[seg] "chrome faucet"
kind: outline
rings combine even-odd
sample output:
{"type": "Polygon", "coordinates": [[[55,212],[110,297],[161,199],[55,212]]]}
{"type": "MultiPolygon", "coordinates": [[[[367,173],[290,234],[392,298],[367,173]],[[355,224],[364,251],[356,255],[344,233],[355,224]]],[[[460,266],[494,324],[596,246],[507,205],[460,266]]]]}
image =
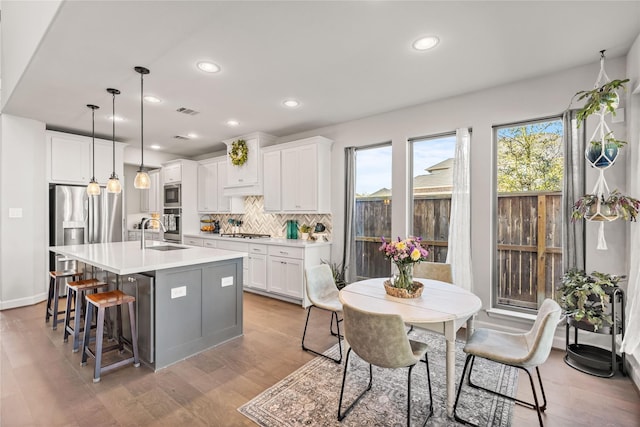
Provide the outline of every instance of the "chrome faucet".
{"type": "Polygon", "coordinates": [[[162,228],[163,232],[167,231],[165,226],[162,221],[156,218],[147,218],[142,221],[141,226],[141,248],[142,250],[146,249],[145,232],[146,224],[151,221],[157,221],[161,228],[162,228]]]}

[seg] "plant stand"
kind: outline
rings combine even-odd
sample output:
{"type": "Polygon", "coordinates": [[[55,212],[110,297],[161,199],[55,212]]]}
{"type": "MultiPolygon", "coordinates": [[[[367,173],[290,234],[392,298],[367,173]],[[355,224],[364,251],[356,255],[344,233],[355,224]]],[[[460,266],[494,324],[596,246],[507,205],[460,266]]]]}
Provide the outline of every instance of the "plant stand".
{"type": "Polygon", "coordinates": [[[567,364],[575,369],[588,374],[601,377],[613,377],[618,369],[625,376],[625,354],[617,355],[616,348],[616,337],[619,333],[624,339],[624,326],[625,322],[624,313],[625,304],[623,289],[615,288],[612,292],[610,305],[613,325],[595,331],[592,325],[583,321],[576,321],[568,316],[566,326],[566,354],[564,359],[567,364]],[[607,334],[611,336],[611,350],[584,344],[578,344],[578,330],[584,330],[592,333],[607,334]],[[570,344],[570,330],[573,326],[574,334],[573,344],[570,344]]]}

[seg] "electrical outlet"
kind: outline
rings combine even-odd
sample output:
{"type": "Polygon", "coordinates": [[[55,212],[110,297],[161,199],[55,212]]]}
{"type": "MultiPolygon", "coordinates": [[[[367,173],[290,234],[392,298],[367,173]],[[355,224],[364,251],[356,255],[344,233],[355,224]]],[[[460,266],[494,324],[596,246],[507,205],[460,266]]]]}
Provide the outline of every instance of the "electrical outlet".
{"type": "Polygon", "coordinates": [[[221,286],[224,287],[233,286],[234,280],[233,276],[228,276],[230,277],[223,277],[221,280],[221,286]]]}
{"type": "Polygon", "coordinates": [[[181,287],[172,288],[171,291],[171,299],[173,299],[186,296],[187,294],[186,290],[186,286],[179,286],[181,287]]]}

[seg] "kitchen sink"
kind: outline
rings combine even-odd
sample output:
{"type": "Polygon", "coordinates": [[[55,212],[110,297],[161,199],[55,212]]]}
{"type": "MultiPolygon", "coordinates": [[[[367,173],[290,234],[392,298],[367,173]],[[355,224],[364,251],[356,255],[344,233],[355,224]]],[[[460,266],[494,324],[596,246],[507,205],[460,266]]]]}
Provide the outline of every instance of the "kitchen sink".
{"type": "Polygon", "coordinates": [[[147,247],[145,248],[151,250],[164,251],[169,251],[187,249],[189,248],[177,246],[163,245],[165,246],[153,246],[147,247]]]}

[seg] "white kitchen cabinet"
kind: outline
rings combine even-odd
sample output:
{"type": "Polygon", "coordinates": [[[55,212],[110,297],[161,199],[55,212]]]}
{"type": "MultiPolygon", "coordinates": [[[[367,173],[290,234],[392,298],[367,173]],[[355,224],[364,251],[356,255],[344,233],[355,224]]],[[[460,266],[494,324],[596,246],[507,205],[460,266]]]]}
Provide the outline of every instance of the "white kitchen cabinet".
{"type": "Polygon", "coordinates": [[[275,141],[275,137],[259,132],[250,134],[223,141],[227,146],[227,151],[226,162],[227,166],[226,181],[224,188],[224,194],[228,196],[263,195],[262,176],[263,164],[261,151],[263,147],[270,145],[275,141]],[[245,140],[247,147],[247,161],[242,165],[233,165],[228,153],[232,150],[233,142],[238,140],[245,140]]]}
{"type": "Polygon", "coordinates": [[[203,239],[199,238],[191,237],[184,237],[183,240],[183,244],[193,246],[203,247],[204,245],[203,239]]]}
{"type": "Polygon", "coordinates": [[[282,294],[293,298],[300,299],[303,297],[303,260],[273,256],[269,256],[269,270],[268,291],[282,294]]]}
{"type": "Polygon", "coordinates": [[[140,212],[161,213],[162,209],[161,202],[162,196],[160,186],[160,170],[156,169],[148,172],[150,179],[150,188],[140,190],[140,212]]]}
{"type": "Polygon", "coordinates": [[[218,162],[208,162],[198,164],[197,188],[198,212],[214,212],[218,211],[218,193],[217,189],[218,171],[218,162]]]}
{"type": "Polygon", "coordinates": [[[264,212],[278,212],[282,210],[282,200],[281,196],[282,192],[281,185],[282,180],[281,173],[281,150],[263,152],[263,183],[264,205],[264,212]]]}
{"type": "Polygon", "coordinates": [[[162,178],[164,183],[167,184],[180,183],[182,180],[182,166],[181,161],[175,161],[177,162],[170,163],[163,165],[162,172],[162,178]]]}
{"type": "Polygon", "coordinates": [[[240,214],[244,213],[244,199],[240,196],[231,197],[224,194],[224,187],[226,183],[227,175],[227,170],[226,157],[208,159],[200,162],[198,166],[198,212],[203,213],[229,213],[240,214]]]}
{"type": "Polygon", "coordinates": [[[204,241],[203,246],[207,248],[212,248],[214,249],[218,247],[217,243],[216,241],[207,239],[203,239],[204,241]]]}
{"type": "Polygon", "coordinates": [[[249,246],[249,257],[248,255],[249,264],[248,268],[249,276],[247,283],[247,287],[267,291],[267,246],[263,245],[251,244],[249,246]]]}
{"type": "Polygon", "coordinates": [[[297,213],[331,213],[330,197],[331,163],[330,153],[332,141],[326,138],[318,136],[266,148],[263,155],[264,167],[264,201],[265,211],[272,212],[297,213]]]}
{"type": "MultiPolygon", "coordinates": [[[[232,241],[222,240],[218,240],[217,245],[218,249],[228,250],[232,251],[248,253],[249,251],[249,244],[245,242],[232,241]]],[[[248,284],[249,272],[249,268],[248,255],[243,258],[243,285],[245,288],[248,284]]]]}
{"type": "MultiPolygon", "coordinates": [[[[88,137],[52,131],[47,131],[47,147],[49,159],[48,172],[49,182],[84,185],[88,184],[93,175],[100,185],[104,186],[111,175],[113,168],[113,150],[111,141],[95,139],[95,173],[93,170],[92,139],[88,137]]],[[[123,152],[126,144],[116,142],[115,159],[115,171],[121,180],[123,179],[123,152]]]]}

